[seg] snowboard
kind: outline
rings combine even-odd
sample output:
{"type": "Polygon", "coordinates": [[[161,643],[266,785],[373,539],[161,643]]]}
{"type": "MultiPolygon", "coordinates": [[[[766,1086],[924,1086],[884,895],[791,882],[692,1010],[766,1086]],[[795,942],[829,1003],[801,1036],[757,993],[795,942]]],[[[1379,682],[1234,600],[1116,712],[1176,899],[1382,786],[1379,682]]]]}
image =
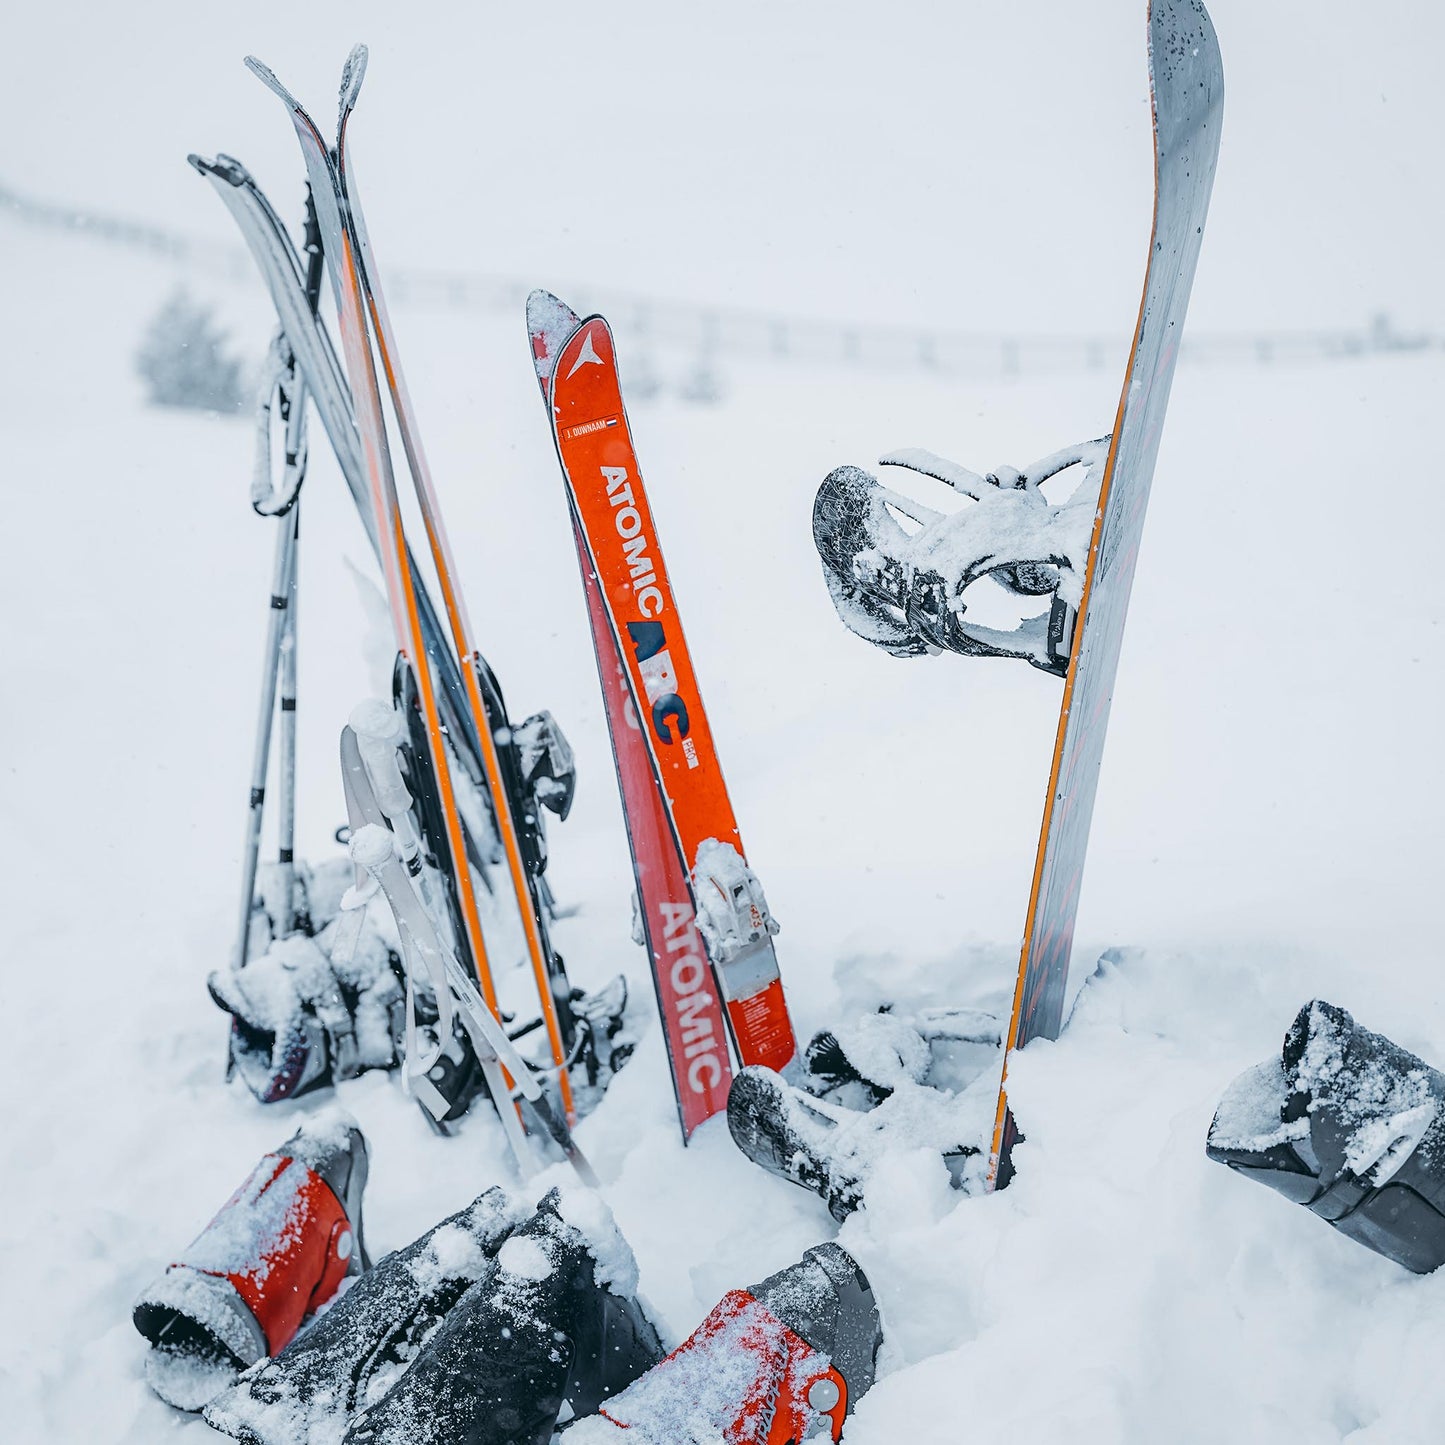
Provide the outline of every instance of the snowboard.
{"type": "MultiPolygon", "coordinates": [[[[557,351],[551,378],[553,436],[585,553],[584,573],[592,574],[649,761],[671,838],[687,875],[696,910],[698,881],[719,849],[732,850],[743,865],[745,855],[641,477],[622,398],[612,334],[603,317],[583,320],[557,351]]],[[[791,1073],[797,1066],[797,1047],[771,939],[760,916],[749,945],[712,964],[740,1061],[791,1073]]]]}
{"type": "Polygon", "coordinates": [[[1104,472],[1057,729],[1008,1032],[989,1161],[989,1187],[1005,1185],[1012,1174],[1011,1154],[1018,1132],[1006,1098],[1009,1053],[1036,1038],[1056,1038],[1062,1025],[1069,963],[1087,843],[1125,620],[1157,453],[1208,207],[1219,143],[1223,98],[1222,64],[1212,22],[1201,0],[1150,0],[1148,42],[1155,152],[1155,193],[1152,232],[1142,299],[1104,472]]]}

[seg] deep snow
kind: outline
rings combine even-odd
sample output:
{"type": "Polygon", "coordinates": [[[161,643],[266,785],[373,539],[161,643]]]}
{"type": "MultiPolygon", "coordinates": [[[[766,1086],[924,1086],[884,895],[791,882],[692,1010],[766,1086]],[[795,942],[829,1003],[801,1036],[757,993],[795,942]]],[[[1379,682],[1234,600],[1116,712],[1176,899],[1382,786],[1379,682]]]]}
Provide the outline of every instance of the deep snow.
{"type": "MultiPolygon", "coordinates": [[[[749,1166],[715,1122],[682,1152],[641,955],[629,939],[629,873],[563,499],[517,315],[495,319],[396,308],[400,338],[477,630],[517,716],[549,706],[576,748],[581,782],[574,817],[552,830],[554,889],[576,912],[557,937],[577,983],[596,986],[620,967],[634,981],[643,1046],[580,1133],[671,1342],[684,1337],[726,1289],[761,1278],[834,1233],[867,1268],[886,1316],[889,1367],[848,1428],[851,1445],[902,1440],[1415,1442],[1433,1439],[1444,1404],[1445,1281],[1414,1278],[1203,1158],[1206,1127],[1227,1083],[1274,1050],[1299,1003],[1321,994],[1438,1066],[1445,1061],[1437,913],[1441,603],[1430,550],[1445,518],[1432,473],[1442,356],[1178,372],[1136,584],[1080,911],[1076,977],[1105,955],[1061,1041],[1030,1047],[1011,1073],[1027,1136],[1014,1185],[992,1199],[957,1199],[926,1154],[902,1157],[840,1233],[819,1201],[749,1166]]],[[[7,250],[0,299],[11,341],[0,415],[11,544],[0,579],[7,670],[3,852],[9,961],[0,1271],[11,1306],[0,1329],[0,1417],[16,1441],[203,1439],[145,1391],[130,1302],[311,1104],[263,1109],[220,1077],[225,1023],[203,986],[230,946],[272,532],[248,512],[249,428],[143,408],[128,356],[173,279],[158,262],[0,220],[7,250]]],[[[879,1002],[999,1004],[1010,987],[1058,685],[1018,663],[888,659],[844,632],[833,615],[808,535],[812,490],[829,467],[915,444],[983,470],[1099,433],[1114,413],[1114,363],[1097,373],[977,383],[732,364],[723,405],[701,409],[668,396],[632,411],[640,456],[746,842],[780,923],[779,952],[800,1032],[879,1002]]],[[[300,613],[301,847],[320,860],[342,815],[335,735],[373,676],[348,559],[375,575],[339,477],[317,457],[305,502],[300,613]]],[[[479,1114],[456,1140],[438,1141],[391,1079],[370,1075],[337,1091],[375,1146],[365,1225],[374,1253],[400,1245],[510,1173],[499,1127],[479,1114]]],[[[1203,302],[1239,279],[1247,198],[1225,188],[1264,104],[1223,3],[1215,8],[1231,84],[1216,219],[1200,262],[1203,302]]],[[[356,127],[380,261],[418,259],[414,195],[392,152],[407,112],[366,117],[356,127]]],[[[1084,249],[1109,255],[1109,307],[1092,295],[1058,330],[1117,323],[1121,364],[1143,259],[1136,206],[1084,249]]],[[[244,111],[185,143],[278,156],[277,177],[299,175],[274,108],[253,81],[244,111]]],[[[259,360],[269,325],[262,289],[197,279],[259,360]]],[[[991,273],[994,306],[1031,291],[1033,253],[991,273]]],[[[1092,110],[1088,122],[1126,157],[1110,181],[1137,181],[1142,130],[1115,136],[1092,110]]],[[[1031,122],[1005,148],[1037,161],[1041,136],[1031,122]]],[[[186,224],[220,208],[193,178],[186,224]]],[[[588,239],[573,233],[565,271],[587,272],[588,239]]],[[[802,240],[753,232],[761,256],[802,240]]],[[[616,318],[623,365],[643,344],[616,318]]],[[[648,352],[667,376],[692,358],[648,352]]],[[[1340,303],[1315,281],[1322,316],[1340,303]]]]}

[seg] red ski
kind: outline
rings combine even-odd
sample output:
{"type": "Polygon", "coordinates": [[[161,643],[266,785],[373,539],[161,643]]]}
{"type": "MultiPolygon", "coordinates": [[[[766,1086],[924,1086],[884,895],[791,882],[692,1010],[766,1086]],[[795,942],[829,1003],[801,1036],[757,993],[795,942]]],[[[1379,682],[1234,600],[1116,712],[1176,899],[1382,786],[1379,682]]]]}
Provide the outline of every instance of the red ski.
{"type": "MultiPolygon", "coordinates": [[[[629,828],[634,837],[664,821],[696,911],[713,920],[732,914],[738,922],[711,959],[741,1062],[790,1071],[798,1055],[766,916],[745,879],[751,878],[643,485],[621,396],[612,335],[606,321],[596,316],[580,323],[552,354],[550,397],[554,435],[571,502],[591,612],[605,614],[610,656],[593,624],[605,694],[609,692],[608,674],[620,668],[633,720],[609,698],[609,719],[616,751],[620,733],[627,738],[618,754],[620,778],[630,767],[621,756],[643,738],[653,785],[650,809],[634,802],[623,782],[629,828]]],[[[567,312],[554,298],[535,292],[528,311],[536,317],[567,312]]]]}
{"type": "MultiPolygon", "coordinates": [[[[723,1010],[696,919],[686,871],[677,848],[629,690],[625,667],[574,510],[573,526],[598,671],[629,839],[644,939],[654,979],[684,1141],[707,1119],[725,1110],[733,1074],[723,1010]]],[[[535,292],[528,300],[528,324],[535,367],[550,414],[552,376],[557,353],[581,323],[576,314],[545,292],[535,292]]]]}

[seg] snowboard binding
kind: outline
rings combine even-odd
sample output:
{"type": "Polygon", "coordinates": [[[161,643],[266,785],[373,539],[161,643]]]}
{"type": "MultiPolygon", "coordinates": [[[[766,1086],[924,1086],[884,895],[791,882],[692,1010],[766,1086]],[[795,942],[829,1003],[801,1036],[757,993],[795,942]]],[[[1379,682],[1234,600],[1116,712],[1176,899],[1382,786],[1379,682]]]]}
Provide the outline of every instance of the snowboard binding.
{"type": "Polygon", "coordinates": [[[740,1151],[766,1171],[820,1196],[840,1223],[866,1203],[868,1183],[879,1163],[896,1145],[906,1149],[925,1143],[937,1150],[953,1188],[968,1192],[976,1187],[982,1150],[964,1139],[969,1131],[959,1114],[951,1080],[953,1044],[994,1053],[998,1046],[997,1020],[976,1010],[931,1010],[908,1020],[886,1009],[860,1017],[848,1026],[816,1033],[804,1053],[802,1074],[794,1081],[764,1067],[746,1066],[733,1079],[727,1103],[728,1130],[740,1151]]]}
{"type": "Polygon", "coordinates": [[[887,488],[859,467],[842,466],[827,475],[814,498],[813,533],[828,589],[840,619],[852,632],[897,657],[914,657],[950,651],[963,655],[1015,657],[1060,677],[1066,673],[1109,437],[1059,451],[1021,471],[1007,467],[983,477],[920,448],[886,454],[879,464],[904,468],[943,482],[974,502],[952,514],[939,513],[887,488]],[[1053,597],[1047,611],[1022,617],[1013,629],[991,627],[969,616],[968,589],[987,578],[1017,599],[1053,597]],[[1054,505],[1042,494],[1042,484],[1078,465],[1083,475],[1068,501],[1054,505]]]}

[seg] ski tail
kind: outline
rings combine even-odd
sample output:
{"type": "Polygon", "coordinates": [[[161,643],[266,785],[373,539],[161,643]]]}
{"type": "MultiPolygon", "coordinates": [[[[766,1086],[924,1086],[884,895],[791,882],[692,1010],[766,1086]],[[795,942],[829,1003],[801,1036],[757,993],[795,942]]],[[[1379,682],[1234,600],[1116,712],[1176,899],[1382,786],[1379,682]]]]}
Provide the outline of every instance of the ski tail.
{"type": "MultiPolygon", "coordinates": [[[[725,1110],[733,1073],[726,1040],[726,1021],[696,920],[688,879],[669,824],[627,684],[625,668],[574,509],[573,533],[633,864],[643,938],[652,971],[684,1142],[704,1120],[725,1110]]],[[[550,412],[553,366],[560,351],[581,323],[580,318],[550,293],[535,291],[528,299],[527,314],[534,364],[550,412]]]]}

